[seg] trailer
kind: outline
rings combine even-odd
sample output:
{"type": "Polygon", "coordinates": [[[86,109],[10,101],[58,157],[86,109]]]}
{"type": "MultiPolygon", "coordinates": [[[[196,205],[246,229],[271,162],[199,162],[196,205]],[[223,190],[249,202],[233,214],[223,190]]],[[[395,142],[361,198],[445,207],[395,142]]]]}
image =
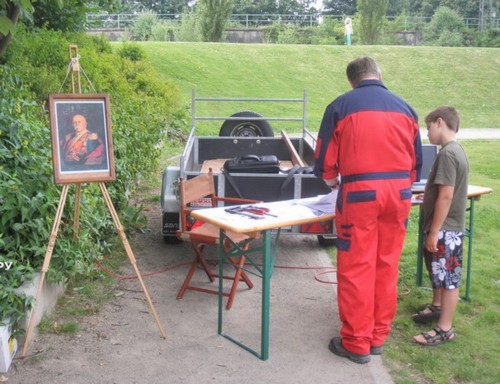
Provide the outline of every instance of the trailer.
{"type": "MultiPolygon", "coordinates": [[[[175,234],[180,225],[179,210],[178,184],[179,176],[187,180],[211,169],[214,173],[217,195],[227,197],[240,197],[268,202],[313,197],[330,193],[330,189],[323,181],[312,174],[316,139],[307,128],[307,90],[298,98],[244,98],[198,97],[193,89],[191,114],[192,120],[191,130],[178,166],[169,166],[163,171],[161,194],[162,220],[162,234],[165,242],[172,244],[179,242],[175,234]],[[249,157],[275,156],[279,162],[279,171],[275,173],[262,173],[257,170],[246,173],[226,173],[223,168],[225,161],[239,157],[249,157]],[[200,103],[215,103],[214,111],[222,111],[217,105],[234,103],[238,105],[245,105],[243,110],[226,116],[198,115],[200,103]],[[197,136],[198,126],[201,122],[212,122],[222,121],[218,136],[197,136]],[[293,124],[301,125],[301,134],[289,135],[284,128],[277,132],[276,124],[293,124]],[[280,115],[288,104],[297,104],[298,115],[284,117],[280,115]],[[266,104],[266,111],[276,111],[265,116],[253,109],[262,103],[266,104]]],[[[335,227],[333,221],[312,225],[293,226],[281,229],[281,233],[287,235],[316,235],[320,244],[324,246],[333,245],[336,238],[335,227]]],[[[201,207],[206,206],[207,201],[200,201],[195,205],[201,207]]]]}

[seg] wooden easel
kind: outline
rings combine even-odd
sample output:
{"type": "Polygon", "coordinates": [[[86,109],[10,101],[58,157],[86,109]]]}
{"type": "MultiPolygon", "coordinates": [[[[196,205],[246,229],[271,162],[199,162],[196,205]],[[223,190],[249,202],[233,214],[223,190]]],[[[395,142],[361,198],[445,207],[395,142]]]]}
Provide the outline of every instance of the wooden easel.
{"type": "MultiPolygon", "coordinates": [[[[49,267],[60,224],[70,185],[66,183],[62,189],[58,206],[43,264],[35,300],[35,307],[31,315],[24,345],[21,357],[25,357],[32,335],[36,319],[36,304],[39,302],[46,274],[49,267]]],[[[159,328],[162,337],[166,338],[164,330],[160,322],[153,304],[136,263],[136,259],[128,241],[123,227],[120,221],[105,184],[100,181],[98,184],[108,208],[110,212],[119,236],[140,283],[154,318],[159,328]]],[[[80,72],[80,66],[78,60],[78,50],[76,45],[69,45],[69,54],[71,61],[72,92],[75,93],[75,72],[77,76],[78,93],[81,93],[80,72]]],[[[73,223],[74,231],[73,237],[76,240],[78,236],[80,209],[81,184],[76,184],[74,219],[73,223]]]]}

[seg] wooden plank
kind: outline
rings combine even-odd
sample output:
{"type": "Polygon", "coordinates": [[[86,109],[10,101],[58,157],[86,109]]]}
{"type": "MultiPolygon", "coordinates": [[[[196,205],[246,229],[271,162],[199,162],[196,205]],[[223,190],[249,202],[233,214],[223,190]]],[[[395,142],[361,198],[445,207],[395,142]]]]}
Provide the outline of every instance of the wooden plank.
{"type": "Polygon", "coordinates": [[[214,159],[210,160],[206,160],[204,161],[201,169],[201,173],[207,173],[209,172],[209,168],[212,168],[212,172],[215,174],[221,173],[221,169],[223,168],[224,162],[228,159],[214,159]]]}
{"type": "Polygon", "coordinates": [[[288,149],[290,153],[292,163],[294,166],[297,165],[301,167],[306,167],[305,163],[299,155],[290,140],[288,135],[287,134],[283,129],[281,132],[282,137],[285,142],[288,149]]]}

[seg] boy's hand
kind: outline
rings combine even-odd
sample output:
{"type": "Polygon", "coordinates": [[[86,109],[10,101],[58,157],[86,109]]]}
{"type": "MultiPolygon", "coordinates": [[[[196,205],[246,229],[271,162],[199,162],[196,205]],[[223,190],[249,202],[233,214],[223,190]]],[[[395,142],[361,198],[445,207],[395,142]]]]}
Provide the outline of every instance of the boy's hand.
{"type": "Polygon", "coordinates": [[[438,248],[437,249],[438,237],[438,233],[429,233],[426,237],[425,243],[424,246],[427,251],[433,253],[437,252],[438,248]]]}

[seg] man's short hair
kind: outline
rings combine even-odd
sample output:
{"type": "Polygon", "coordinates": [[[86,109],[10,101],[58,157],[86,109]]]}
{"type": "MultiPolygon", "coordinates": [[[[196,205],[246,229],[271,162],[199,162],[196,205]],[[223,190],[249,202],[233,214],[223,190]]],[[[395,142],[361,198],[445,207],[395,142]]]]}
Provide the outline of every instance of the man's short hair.
{"type": "Polygon", "coordinates": [[[460,120],[458,111],[454,107],[450,106],[441,106],[431,112],[426,116],[425,121],[426,125],[429,125],[431,123],[436,122],[438,118],[441,118],[446,124],[449,128],[455,132],[458,132],[460,120]]]}
{"type": "Polygon", "coordinates": [[[347,67],[346,72],[348,80],[356,86],[364,79],[371,77],[378,77],[381,72],[379,67],[375,60],[369,57],[361,57],[350,62],[347,67]]]}

